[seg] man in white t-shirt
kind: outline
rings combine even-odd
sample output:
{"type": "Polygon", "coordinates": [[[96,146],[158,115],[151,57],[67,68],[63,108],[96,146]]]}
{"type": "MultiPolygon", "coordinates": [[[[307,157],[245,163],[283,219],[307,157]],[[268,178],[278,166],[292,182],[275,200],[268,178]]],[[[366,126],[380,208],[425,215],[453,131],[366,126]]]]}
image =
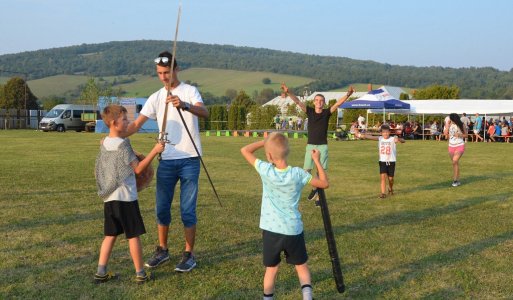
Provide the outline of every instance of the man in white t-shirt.
{"type": "Polygon", "coordinates": [[[171,69],[172,54],[166,51],[159,54],[155,60],[157,77],[163,84],[162,88],[150,96],[141,111],[139,117],[128,126],[128,135],[136,133],[149,118],[156,119],[159,127],[159,132],[162,132],[162,124],[166,103],[169,103],[165,134],[168,141],[162,154],[157,172],[156,187],[156,212],[159,243],[154,254],[145,264],[149,268],[154,268],[169,260],[168,243],[168,233],[171,220],[171,203],[173,199],[175,186],[180,180],[180,205],[181,217],[184,228],[185,246],[181,261],[176,265],[175,271],[182,272],[188,272],[197,265],[193,254],[197,221],[196,214],[196,203],[198,191],[198,181],[200,169],[200,160],[178,112],[180,109],[200,156],[202,152],[199,134],[198,117],[207,118],[209,114],[198,91],[195,87],[179,81],[177,75],[178,70],[176,61],[171,69]],[[171,95],[167,96],[170,88],[171,95]]]}

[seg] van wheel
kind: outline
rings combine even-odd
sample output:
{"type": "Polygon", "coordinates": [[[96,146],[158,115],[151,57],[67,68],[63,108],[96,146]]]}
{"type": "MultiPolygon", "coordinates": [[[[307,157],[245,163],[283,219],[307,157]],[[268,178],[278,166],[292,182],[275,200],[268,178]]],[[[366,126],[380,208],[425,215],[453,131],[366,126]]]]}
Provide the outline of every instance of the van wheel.
{"type": "Polygon", "coordinates": [[[64,125],[60,124],[62,125],[58,125],[56,130],[59,132],[64,132],[65,130],[65,129],[64,125]]]}

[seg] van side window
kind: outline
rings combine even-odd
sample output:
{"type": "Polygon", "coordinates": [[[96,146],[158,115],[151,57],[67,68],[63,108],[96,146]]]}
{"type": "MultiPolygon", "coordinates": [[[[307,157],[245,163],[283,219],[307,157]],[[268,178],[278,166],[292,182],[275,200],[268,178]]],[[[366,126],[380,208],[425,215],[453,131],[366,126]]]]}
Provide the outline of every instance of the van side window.
{"type": "Polygon", "coordinates": [[[71,112],[70,110],[66,110],[62,115],[62,119],[70,118],[71,116],[71,112]]]}
{"type": "Polygon", "coordinates": [[[81,115],[83,111],[81,110],[73,110],[73,117],[76,118],[81,118],[81,115]]]}

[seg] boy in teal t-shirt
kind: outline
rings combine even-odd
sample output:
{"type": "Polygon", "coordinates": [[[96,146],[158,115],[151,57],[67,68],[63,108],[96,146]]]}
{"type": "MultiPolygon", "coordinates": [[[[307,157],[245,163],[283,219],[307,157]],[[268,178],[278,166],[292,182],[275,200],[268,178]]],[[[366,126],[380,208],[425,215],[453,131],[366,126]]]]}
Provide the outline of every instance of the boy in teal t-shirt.
{"type": "Polygon", "coordinates": [[[287,263],[295,265],[303,293],[303,299],[312,299],[311,278],[307,263],[308,257],[304,240],[303,225],[298,207],[302,189],[307,184],[317,188],[327,188],[329,185],[326,173],[320,164],[320,152],[312,149],[312,158],[319,171],[319,177],[314,177],[299,167],[292,167],[287,164],[287,158],[289,151],[288,140],[282,133],[271,133],[265,140],[250,144],[242,148],[241,152],[244,157],[257,171],[262,179],[263,190],[260,223],[260,227],[263,231],[263,262],[266,268],[264,279],[264,299],[273,299],[274,287],[279,264],[281,260],[280,255],[284,251],[287,263]],[[268,163],[256,158],[254,152],[263,147],[268,163]]]}

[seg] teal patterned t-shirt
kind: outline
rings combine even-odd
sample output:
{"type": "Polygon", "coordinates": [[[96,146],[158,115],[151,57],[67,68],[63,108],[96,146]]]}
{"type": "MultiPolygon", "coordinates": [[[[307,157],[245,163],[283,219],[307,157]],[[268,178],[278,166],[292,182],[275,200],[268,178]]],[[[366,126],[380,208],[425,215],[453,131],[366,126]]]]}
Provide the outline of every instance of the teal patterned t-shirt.
{"type": "Polygon", "coordinates": [[[255,168],[261,176],[263,188],[260,224],[260,228],[272,232],[287,235],[297,235],[303,232],[303,225],[298,207],[301,194],[303,187],[310,182],[312,175],[300,168],[288,166],[286,169],[279,169],[270,163],[257,159],[255,162],[255,168]]]}

